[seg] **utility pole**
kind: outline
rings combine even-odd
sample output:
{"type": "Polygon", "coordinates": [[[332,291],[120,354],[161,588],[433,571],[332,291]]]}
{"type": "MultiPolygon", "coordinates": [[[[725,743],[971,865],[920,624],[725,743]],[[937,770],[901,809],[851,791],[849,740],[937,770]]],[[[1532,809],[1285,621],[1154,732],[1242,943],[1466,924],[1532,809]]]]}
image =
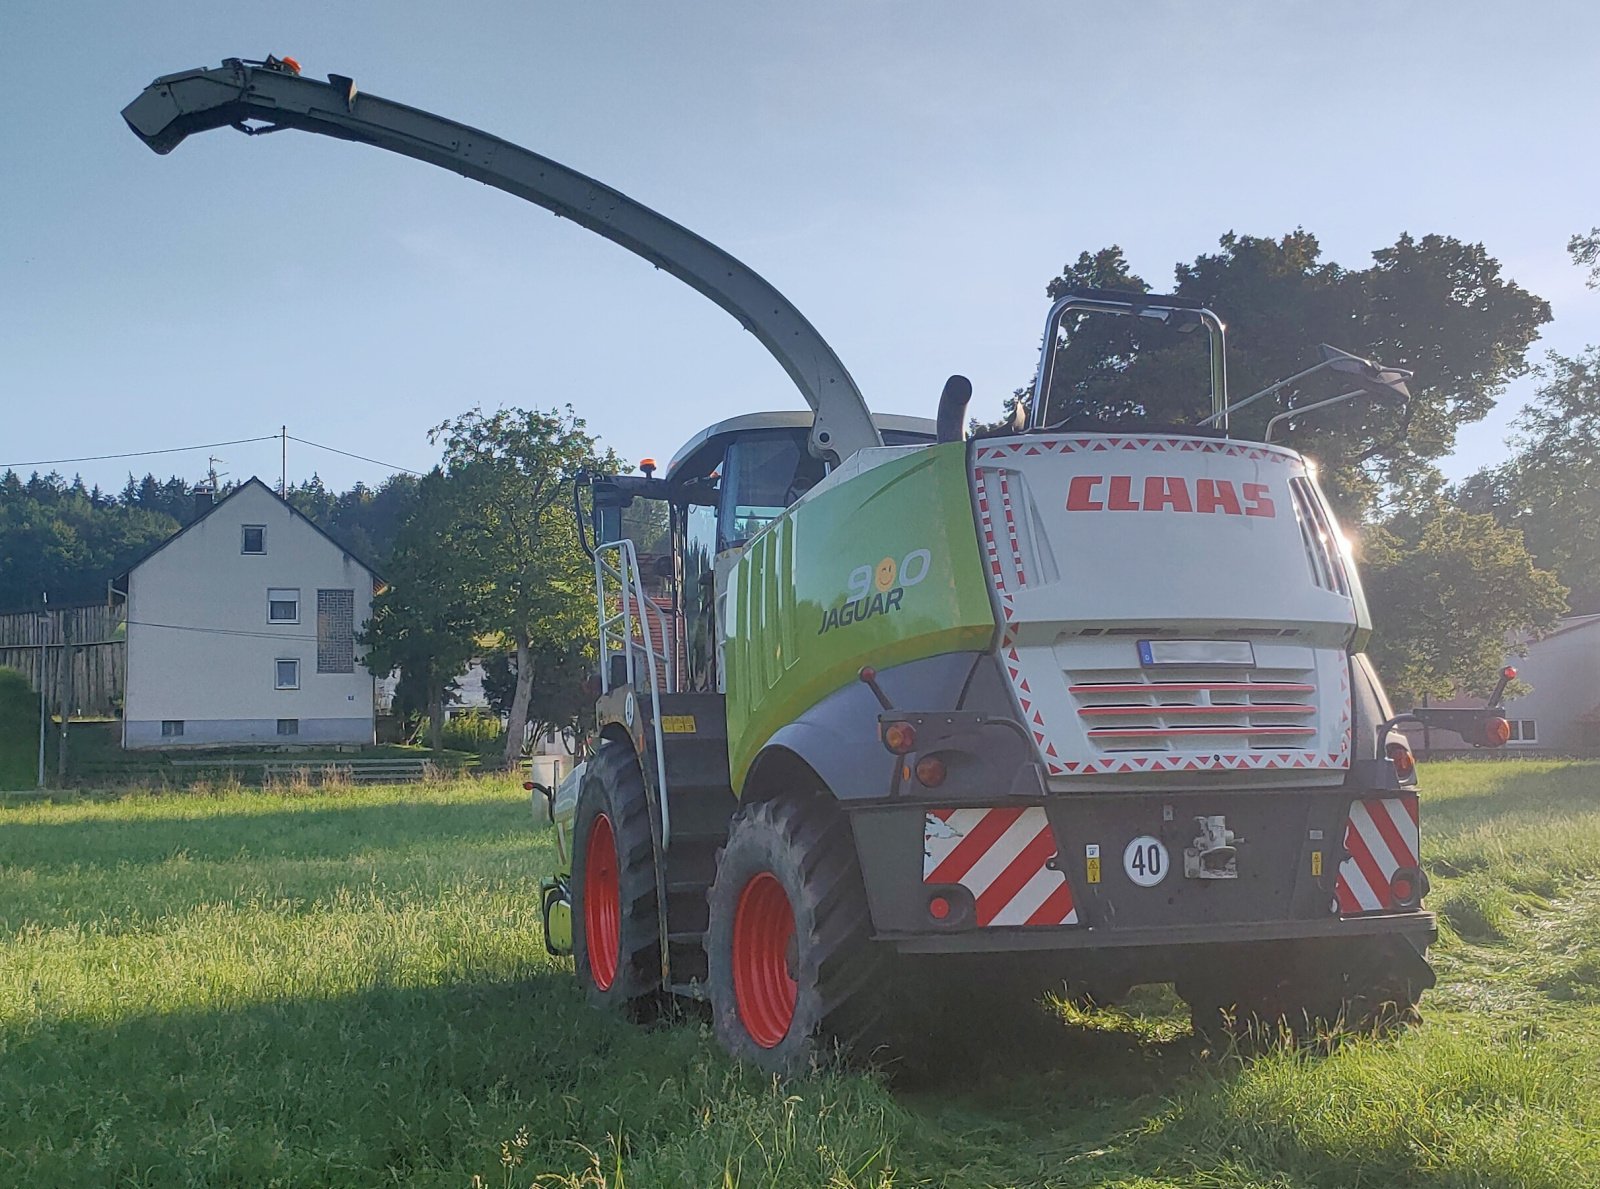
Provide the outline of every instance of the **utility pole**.
{"type": "Polygon", "coordinates": [[[49,624],[48,593],[42,592],[42,608],[37,625],[38,643],[39,725],[38,764],[37,782],[39,790],[45,789],[45,751],[47,716],[46,694],[47,648],[45,638],[49,624]]]}
{"type": "Polygon", "coordinates": [[[287,425],[280,425],[280,480],[279,495],[281,499],[287,499],[286,488],[287,425]]]}
{"type": "Polygon", "coordinates": [[[58,684],[58,693],[60,713],[60,732],[58,750],[57,782],[59,787],[66,787],[68,744],[68,731],[73,694],[73,672],[74,654],[71,644],[72,637],[70,623],[64,609],[61,619],[62,631],[60,658],[61,669],[58,684]]]}

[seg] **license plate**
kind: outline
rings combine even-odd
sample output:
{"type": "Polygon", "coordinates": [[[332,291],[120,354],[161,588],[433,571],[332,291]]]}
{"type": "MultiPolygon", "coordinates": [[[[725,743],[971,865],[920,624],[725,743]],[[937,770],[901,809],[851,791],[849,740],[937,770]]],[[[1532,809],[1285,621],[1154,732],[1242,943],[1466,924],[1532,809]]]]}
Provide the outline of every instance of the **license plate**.
{"type": "Polygon", "coordinates": [[[1255,664],[1252,643],[1247,640],[1140,640],[1138,644],[1141,666],[1220,665],[1251,667],[1255,664]]]}

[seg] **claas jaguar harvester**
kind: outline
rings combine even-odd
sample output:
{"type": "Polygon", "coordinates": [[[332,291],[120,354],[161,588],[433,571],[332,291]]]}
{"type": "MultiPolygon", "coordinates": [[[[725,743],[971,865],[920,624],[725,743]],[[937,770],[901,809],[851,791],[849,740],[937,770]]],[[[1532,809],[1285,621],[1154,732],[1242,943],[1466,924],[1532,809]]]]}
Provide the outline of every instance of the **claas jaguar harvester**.
{"type": "MultiPolygon", "coordinates": [[[[570,953],[592,1000],[619,1009],[677,996],[709,1001],[717,1037],[734,1053],[775,1071],[800,1070],[826,1040],[865,1041],[899,1006],[886,1000],[894,971],[913,968],[923,989],[959,967],[996,987],[1023,982],[1106,1003],[1140,983],[1172,982],[1203,1028],[1231,1018],[1350,1023],[1407,1016],[1432,980],[1414,762],[1364,650],[1371,626],[1353,560],[1306,459],[1282,445],[1233,435],[1233,413],[1281,385],[1229,406],[1222,321],[1177,297],[1069,291],[1050,309],[1035,386],[1007,428],[967,437],[965,380],[948,382],[933,419],[872,415],[836,354],[782,294],[726,252],[617,192],[541,156],[458,123],[361,93],[349,77],[304,78],[293,60],[269,58],[160,77],[123,112],[134,132],[162,154],[196,131],[228,126],[254,133],[295,128],[366,143],[447,168],[543,206],[638,253],[727,309],[769,349],[805,396],[809,412],[738,415],[693,436],[661,474],[583,477],[578,502],[595,560],[599,664],[591,753],[550,798],[564,867],[543,889],[547,945],[570,953]],[[1150,319],[1207,341],[1210,412],[1192,427],[1081,423],[1052,408],[1058,342],[1089,315],[1150,319]]],[[[1405,375],[1326,347],[1316,368],[1387,399],[1405,398],[1405,375]]],[[[1506,725],[1490,712],[1433,712],[1432,721],[1492,745],[1506,725]]]]}

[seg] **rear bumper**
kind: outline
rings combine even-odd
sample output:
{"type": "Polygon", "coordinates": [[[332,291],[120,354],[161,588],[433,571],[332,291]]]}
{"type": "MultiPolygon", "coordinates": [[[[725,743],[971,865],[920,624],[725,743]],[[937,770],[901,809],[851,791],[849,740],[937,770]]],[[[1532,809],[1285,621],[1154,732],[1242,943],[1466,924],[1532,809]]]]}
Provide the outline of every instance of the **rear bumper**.
{"type": "Polygon", "coordinates": [[[1143,947],[1157,949],[1281,941],[1342,941],[1375,936],[1402,936],[1420,952],[1430,946],[1437,936],[1437,918],[1432,912],[1407,912],[1322,920],[1281,920],[1209,925],[1155,926],[1127,929],[1070,928],[1032,929],[988,929],[942,934],[885,932],[875,938],[904,953],[927,954],[1025,952],[1143,947]]]}
{"type": "Polygon", "coordinates": [[[1390,878],[1402,877],[1420,892],[1427,881],[1416,865],[1416,800],[1385,789],[1331,789],[1102,792],[968,807],[896,801],[847,804],[876,938],[907,954],[1189,949],[1277,942],[1333,942],[1371,937],[1402,937],[1421,952],[1436,938],[1436,918],[1412,899],[1390,894],[1390,878]],[[1194,860],[1206,821],[1225,824],[1237,849],[1230,878],[1205,877],[1194,860]],[[1159,851],[1160,878],[1150,880],[1131,855],[1159,851]],[[1351,824],[1357,817],[1372,836],[1370,848],[1351,824]]]}

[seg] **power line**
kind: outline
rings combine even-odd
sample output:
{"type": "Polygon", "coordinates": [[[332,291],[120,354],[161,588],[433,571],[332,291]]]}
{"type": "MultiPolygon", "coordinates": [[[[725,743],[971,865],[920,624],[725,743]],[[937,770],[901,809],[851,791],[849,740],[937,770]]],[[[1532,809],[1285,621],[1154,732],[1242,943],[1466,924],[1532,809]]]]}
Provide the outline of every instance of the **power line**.
{"type": "Polygon", "coordinates": [[[91,461],[111,460],[196,451],[240,444],[249,444],[275,440],[279,435],[268,435],[262,437],[210,443],[192,446],[71,458],[4,463],[0,463],[0,469],[17,469],[29,467],[50,466],[91,461]]]}
{"type": "Polygon", "coordinates": [[[272,632],[259,632],[247,630],[217,628],[189,625],[181,625],[128,620],[128,625],[207,634],[263,639],[284,640],[316,641],[319,637],[312,635],[272,632]]]}
{"type": "Polygon", "coordinates": [[[396,464],[385,462],[311,441],[294,435],[286,435],[290,440],[350,458],[380,466],[419,477],[422,473],[396,464]]]}
{"type": "MultiPolygon", "coordinates": [[[[0,470],[16,470],[25,468],[145,457],[198,451],[243,444],[251,444],[280,440],[279,434],[202,444],[190,446],[67,458],[0,463],[0,470]]],[[[339,455],[415,476],[422,474],[411,469],[291,435],[283,435],[296,442],[339,455]]]]}

